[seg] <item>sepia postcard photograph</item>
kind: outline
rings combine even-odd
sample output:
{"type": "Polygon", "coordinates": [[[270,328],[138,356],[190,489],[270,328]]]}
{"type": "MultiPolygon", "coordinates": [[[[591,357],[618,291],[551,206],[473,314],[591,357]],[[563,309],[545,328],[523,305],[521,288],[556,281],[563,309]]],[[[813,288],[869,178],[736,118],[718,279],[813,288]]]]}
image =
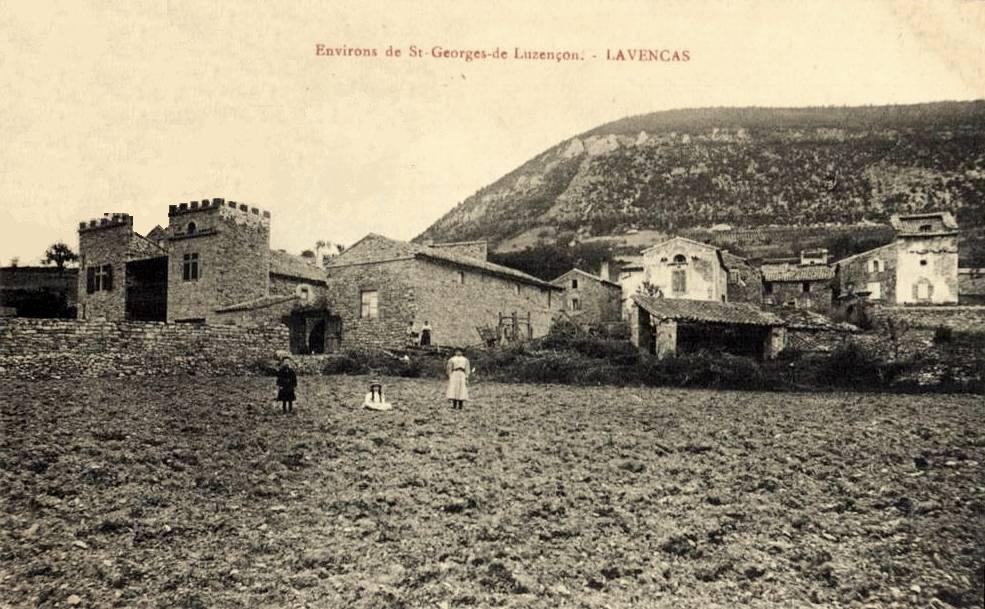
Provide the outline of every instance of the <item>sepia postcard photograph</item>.
{"type": "Polygon", "coordinates": [[[985,609],[985,2],[973,0],[692,0],[427,0],[160,0],[0,1],[0,608],[272,609],[647,608],[985,609]]]}

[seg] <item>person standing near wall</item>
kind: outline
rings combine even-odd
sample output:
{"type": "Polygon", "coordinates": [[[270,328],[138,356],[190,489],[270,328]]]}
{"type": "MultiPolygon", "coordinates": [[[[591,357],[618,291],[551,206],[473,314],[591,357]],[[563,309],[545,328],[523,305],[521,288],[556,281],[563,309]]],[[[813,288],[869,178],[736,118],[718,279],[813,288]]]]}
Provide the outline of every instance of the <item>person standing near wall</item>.
{"type": "Polygon", "coordinates": [[[432,330],[429,321],[424,321],[420,334],[420,346],[431,346],[431,336],[432,330]]]}
{"type": "Polygon", "coordinates": [[[469,400],[467,381],[471,369],[469,361],[463,354],[462,351],[457,349],[454,354],[448,361],[446,365],[446,371],[449,381],[446,396],[451,402],[452,409],[462,409],[465,401],[469,400]]]}
{"type": "Polygon", "coordinates": [[[278,393],[276,399],[282,403],[282,413],[293,412],[293,403],[296,399],[295,390],[297,383],[297,375],[292,366],[292,361],[288,356],[282,359],[281,365],[277,373],[277,379],[278,393]]]}

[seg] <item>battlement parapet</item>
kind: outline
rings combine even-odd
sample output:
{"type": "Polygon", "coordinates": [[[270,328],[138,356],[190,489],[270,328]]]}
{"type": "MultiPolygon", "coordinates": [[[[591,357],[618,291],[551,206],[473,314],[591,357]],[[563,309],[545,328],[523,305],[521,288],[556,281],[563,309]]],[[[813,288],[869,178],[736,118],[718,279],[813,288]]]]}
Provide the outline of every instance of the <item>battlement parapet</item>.
{"type": "Polygon", "coordinates": [[[169,205],[169,217],[207,210],[222,210],[223,215],[230,215],[231,212],[245,216],[252,216],[263,224],[268,224],[272,214],[266,210],[233,201],[227,201],[221,197],[169,205]]]}
{"type": "Polygon", "coordinates": [[[124,213],[106,213],[101,217],[88,220],[79,223],[79,233],[83,232],[123,226],[128,226],[132,231],[133,222],[133,218],[130,214],[124,213]]]}

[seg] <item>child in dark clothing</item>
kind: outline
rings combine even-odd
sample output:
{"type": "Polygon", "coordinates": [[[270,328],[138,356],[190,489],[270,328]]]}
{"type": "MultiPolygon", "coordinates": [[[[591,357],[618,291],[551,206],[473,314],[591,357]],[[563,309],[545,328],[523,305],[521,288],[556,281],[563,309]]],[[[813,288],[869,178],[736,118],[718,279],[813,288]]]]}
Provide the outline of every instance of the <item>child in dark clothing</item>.
{"type": "Polygon", "coordinates": [[[297,384],[297,376],[295,371],[292,366],[292,361],[286,357],[281,361],[281,366],[277,373],[277,379],[278,393],[276,399],[282,403],[282,413],[293,412],[293,403],[296,398],[295,391],[297,384]]]}

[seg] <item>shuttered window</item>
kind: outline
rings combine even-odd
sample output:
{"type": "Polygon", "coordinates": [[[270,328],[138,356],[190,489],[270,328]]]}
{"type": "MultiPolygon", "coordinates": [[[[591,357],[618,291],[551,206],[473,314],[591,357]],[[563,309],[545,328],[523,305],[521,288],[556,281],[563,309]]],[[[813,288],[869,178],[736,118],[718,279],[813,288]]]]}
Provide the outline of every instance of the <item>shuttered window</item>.
{"type": "Polygon", "coordinates": [[[113,270],[112,265],[91,266],[86,268],[86,291],[91,294],[100,291],[109,291],[113,289],[113,270]]]}

